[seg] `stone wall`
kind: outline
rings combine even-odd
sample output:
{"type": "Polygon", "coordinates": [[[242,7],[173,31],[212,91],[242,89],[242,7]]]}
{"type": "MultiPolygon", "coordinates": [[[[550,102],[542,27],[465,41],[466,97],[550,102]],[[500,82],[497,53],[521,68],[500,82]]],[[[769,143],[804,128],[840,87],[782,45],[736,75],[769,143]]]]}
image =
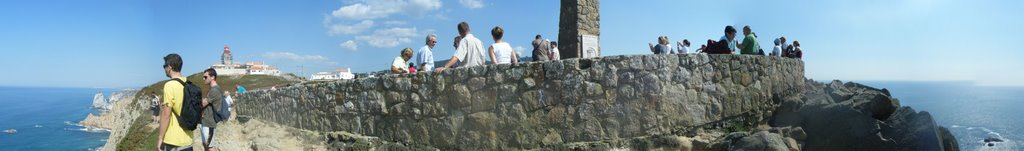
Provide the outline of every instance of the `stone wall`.
{"type": "Polygon", "coordinates": [[[561,0],[559,29],[558,40],[559,45],[558,47],[561,58],[576,58],[580,57],[579,51],[581,42],[579,38],[580,35],[592,35],[600,37],[599,0],[561,0]]]}
{"type": "Polygon", "coordinates": [[[311,82],[270,91],[252,91],[238,95],[235,107],[239,115],[298,128],[322,132],[343,131],[362,135],[379,137],[383,140],[453,150],[531,149],[559,144],[621,139],[672,133],[675,129],[702,126],[741,116],[769,116],[782,98],[803,92],[805,82],[803,61],[776,57],[736,55],[676,54],[665,55],[608,56],[596,58],[481,66],[452,69],[440,74],[430,73],[408,74],[350,80],[311,82]]]}

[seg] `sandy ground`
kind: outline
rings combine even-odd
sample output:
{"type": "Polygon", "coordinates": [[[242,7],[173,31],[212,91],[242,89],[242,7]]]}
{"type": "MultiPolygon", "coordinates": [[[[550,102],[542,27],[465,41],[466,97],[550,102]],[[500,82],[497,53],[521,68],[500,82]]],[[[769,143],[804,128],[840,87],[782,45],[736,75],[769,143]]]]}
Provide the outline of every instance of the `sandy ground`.
{"type": "MultiPolygon", "coordinates": [[[[243,123],[233,118],[218,124],[214,136],[215,148],[224,151],[274,150],[326,150],[324,143],[324,136],[315,132],[286,127],[272,123],[268,123],[253,119],[249,120],[243,123]]],[[[202,149],[201,136],[198,131],[195,131],[194,149],[202,149]]]]}

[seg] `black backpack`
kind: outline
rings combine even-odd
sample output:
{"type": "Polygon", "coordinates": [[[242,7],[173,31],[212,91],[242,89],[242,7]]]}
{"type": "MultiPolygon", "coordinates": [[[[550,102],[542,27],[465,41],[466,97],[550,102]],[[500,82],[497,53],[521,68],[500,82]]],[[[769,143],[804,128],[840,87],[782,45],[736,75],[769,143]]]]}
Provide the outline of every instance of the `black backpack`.
{"type": "Polygon", "coordinates": [[[201,102],[202,96],[201,89],[197,86],[189,82],[185,82],[179,79],[172,79],[178,82],[184,86],[184,96],[182,100],[182,106],[180,112],[181,113],[177,113],[177,119],[180,127],[188,131],[195,130],[198,124],[200,123],[202,110],[203,108],[201,102]]]}

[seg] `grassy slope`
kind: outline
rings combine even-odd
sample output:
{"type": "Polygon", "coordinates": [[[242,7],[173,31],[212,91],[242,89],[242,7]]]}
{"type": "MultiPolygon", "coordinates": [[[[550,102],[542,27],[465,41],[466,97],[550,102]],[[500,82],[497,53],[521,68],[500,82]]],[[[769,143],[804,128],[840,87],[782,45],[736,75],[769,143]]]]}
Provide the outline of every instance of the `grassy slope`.
{"type": "MultiPolygon", "coordinates": [[[[139,116],[134,119],[128,132],[117,145],[117,150],[151,150],[155,148],[157,137],[156,130],[145,126],[153,120],[151,116],[139,116]]],[[[248,90],[264,89],[268,89],[273,86],[281,87],[297,83],[296,78],[287,78],[278,76],[256,75],[247,75],[245,76],[224,76],[218,77],[218,84],[225,90],[233,93],[237,91],[235,85],[240,84],[248,90]]],[[[162,85],[170,80],[163,80],[142,88],[132,101],[132,104],[136,104],[141,99],[149,98],[143,96],[162,95],[162,85]]],[[[201,73],[196,73],[185,78],[203,89],[204,95],[208,90],[209,86],[203,83],[201,73]]],[[[147,110],[144,108],[137,108],[133,106],[129,110],[147,110]]]]}

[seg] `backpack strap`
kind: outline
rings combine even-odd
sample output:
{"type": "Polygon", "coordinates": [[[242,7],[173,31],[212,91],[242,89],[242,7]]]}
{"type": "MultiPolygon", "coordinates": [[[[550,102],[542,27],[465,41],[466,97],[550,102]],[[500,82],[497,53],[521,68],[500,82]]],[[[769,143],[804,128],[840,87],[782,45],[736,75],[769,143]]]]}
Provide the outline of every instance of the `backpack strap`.
{"type": "MultiPolygon", "coordinates": [[[[184,87],[182,88],[186,87],[187,83],[178,78],[172,78],[172,80],[176,81],[182,85],[184,87]]],[[[180,113],[175,112],[172,106],[171,110],[173,114],[174,112],[176,115],[176,116],[180,117],[180,113]]],[[[182,105],[184,102],[185,97],[184,95],[184,88],[183,90],[183,95],[181,99],[182,99],[182,105]]]]}

